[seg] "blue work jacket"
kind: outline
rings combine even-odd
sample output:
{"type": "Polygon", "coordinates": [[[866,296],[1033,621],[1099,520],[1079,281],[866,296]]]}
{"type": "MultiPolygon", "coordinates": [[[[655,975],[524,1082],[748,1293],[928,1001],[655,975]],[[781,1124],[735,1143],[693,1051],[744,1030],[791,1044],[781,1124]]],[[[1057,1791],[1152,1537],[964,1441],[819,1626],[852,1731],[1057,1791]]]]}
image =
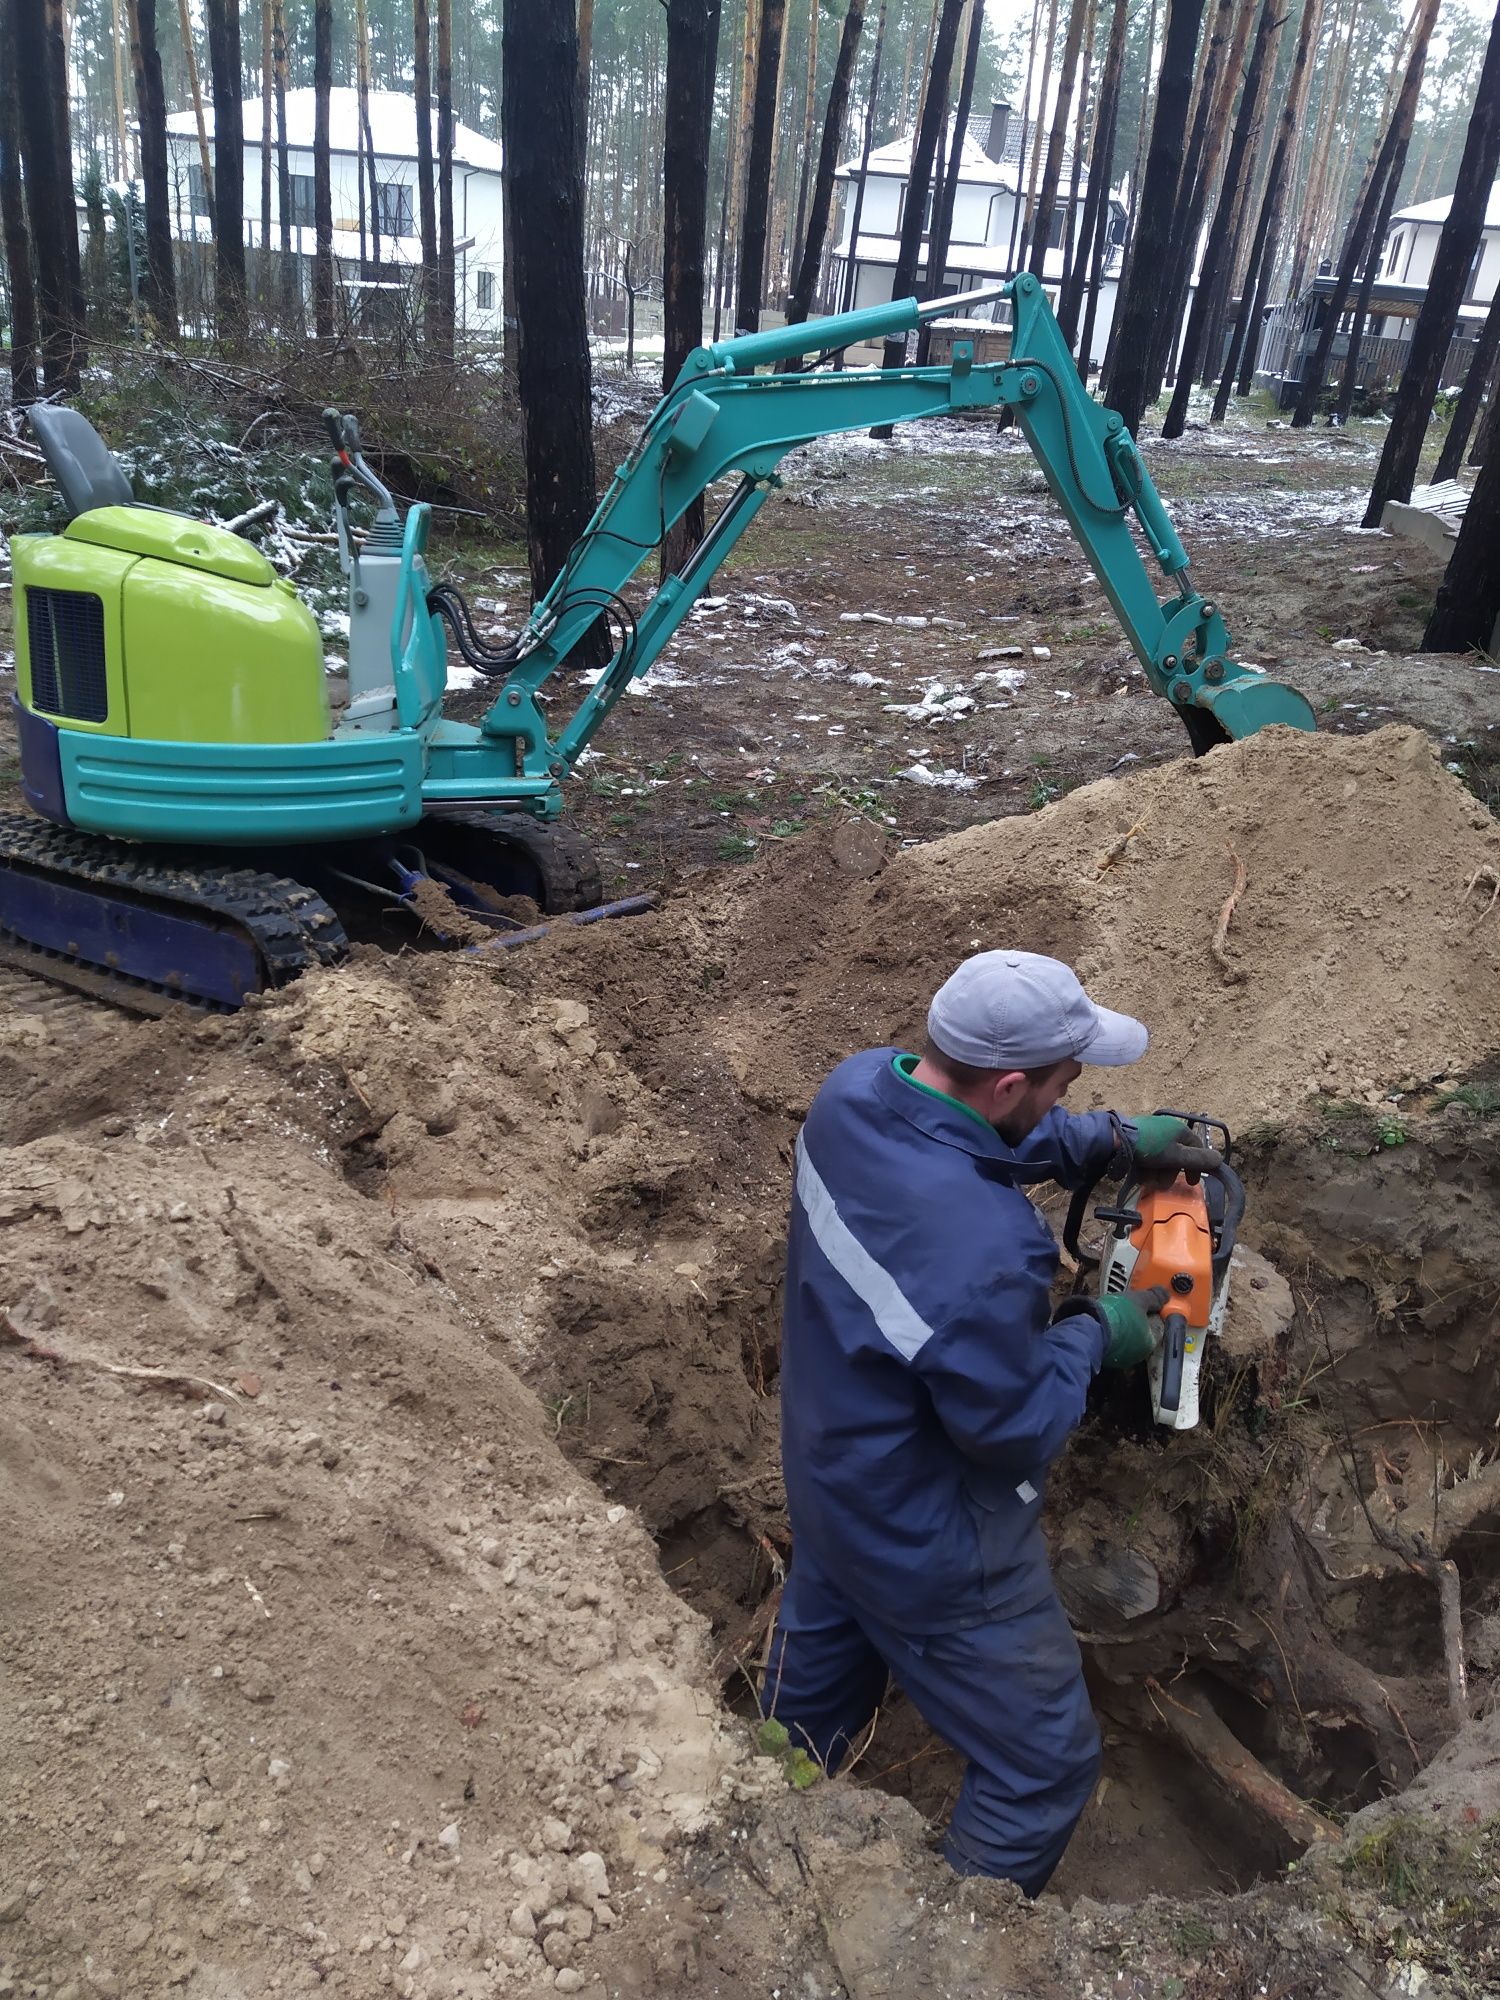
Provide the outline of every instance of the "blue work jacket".
{"type": "Polygon", "coordinates": [[[1057,1107],[1016,1147],[956,1101],[920,1088],[895,1068],[893,1048],[858,1053],[834,1070],[817,1094],[798,1140],[790,1224],[781,1368],[783,1459],[794,1547],[806,1547],[855,1604],[891,1626],[916,1634],[957,1629],[1034,1606],[1051,1588],[1040,1524],[1046,1470],[1082,1417],[1089,1381],[1101,1365],[1107,1334],[1096,1307],[1079,1299],[1054,1320],[1050,1296],[1059,1256],[1049,1225],[1022,1188],[1041,1179],[1073,1186],[1124,1160],[1132,1129],[1107,1112],[1072,1116],[1057,1107]]]}

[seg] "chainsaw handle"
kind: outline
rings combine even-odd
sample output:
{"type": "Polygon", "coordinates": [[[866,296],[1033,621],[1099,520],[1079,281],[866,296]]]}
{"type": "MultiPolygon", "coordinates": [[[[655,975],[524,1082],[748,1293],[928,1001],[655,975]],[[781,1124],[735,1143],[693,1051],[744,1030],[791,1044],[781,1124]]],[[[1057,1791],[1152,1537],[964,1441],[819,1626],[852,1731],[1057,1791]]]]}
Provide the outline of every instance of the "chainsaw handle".
{"type": "Polygon", "coordinates": [[[1180,1407],[1187,1348],[1187,1321],[1182,1313],[1168,1313],[1162,1317],[1162,1371],[1158,1401],[1161,1411],[1175,1414],[1180,1407]]]}

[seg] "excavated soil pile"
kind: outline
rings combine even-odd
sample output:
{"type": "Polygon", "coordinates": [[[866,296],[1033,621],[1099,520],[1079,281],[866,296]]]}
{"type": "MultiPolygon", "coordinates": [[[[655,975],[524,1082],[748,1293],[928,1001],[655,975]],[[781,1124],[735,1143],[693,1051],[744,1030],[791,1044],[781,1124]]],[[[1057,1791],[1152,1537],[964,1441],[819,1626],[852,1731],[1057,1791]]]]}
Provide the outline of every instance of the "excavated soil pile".
{"type": "Polygon", "coordinates": [[[470,989],[439,967],[412,980],[380,964],[316,981],[235,1022],[115,1029],[114,1110],[100,1118],[97,1074],[74,1085],[45,1028],[0,1070],[36,1136],[3,1154],[0,1467],[6,1511],[0,1953],[8,1990],[114,1994],[491,1993],[503,1982],[584,1991],[626,1895],[661,1866],[663,1848],[728,1798],[743,1760],[707,1694],[705,1627],[665,1585],[641,1523],[564,1463],[551,1418],[506,1364],[525,1355],[536,1288],[590,1263],[585,1215],[607,1213],[621,1186],[669,1170],[672,1147],[635,1082],[581,1036],[577,1004],[487,1010],[478,1035],[465,1032],[470,989]],[[394,1201],[408,1172],[451,1272],[406,1234],[394,1201]],[[371,1197],[358,1186],[378,1134],[391,1179],[371,1197]],[[485,1288],[461,1285],[479,1242],[489,1245],[485,1288]]]}
{"type": "MultiPolygon", "coordinates": [[[[878,874],[860,880],[830,848],[789,847],[707,903],[696,922],[726,965],[714,991],[718,1030],[744,1088],[761,1101],[798,1113],[828,1067],[854,1048],[884,1040],[914,1045],[932,987],[968,952],[1007,944],[1068,957],[1100,1000],[1135,1013],[1152,1028],[1152,1050],[1128,1075],[1102,1079],[1125,1109],[1167,1105],[1211,1109],[1237,1127],[1287,1114],[1314,1092],[1358,1099],[1464,1072],[1500,1046],[1500,913],[1484,917],[1500,878],[1500,829],[1413,729],[1388,728],[1363,738],[1314,737],[1273,729],[1213,755],[1094,784],[1031,816],[1001,820],[895,856],[878,874]],[[1245,878],[1220,941],[1224,910],[1241,869],[1245,878]]],[[[1099,1080],[1085,1075],[1075,1101],[1099,1080]]]]}

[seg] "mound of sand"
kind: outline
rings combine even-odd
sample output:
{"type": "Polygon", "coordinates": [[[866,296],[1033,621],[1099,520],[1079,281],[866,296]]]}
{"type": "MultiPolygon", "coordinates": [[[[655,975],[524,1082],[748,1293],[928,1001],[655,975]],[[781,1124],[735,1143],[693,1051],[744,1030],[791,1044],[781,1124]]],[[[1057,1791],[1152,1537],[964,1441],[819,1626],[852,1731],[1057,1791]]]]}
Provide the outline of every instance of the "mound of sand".
{"type": "Polygon", "coordinates": [[[578,1003],[473,1009],[473,986],[441,975],[447,1001],[429,1012],[433,982],[378,963],[315,981],[234,1022],[124,1032],[112,1114],[75,1124],[59,1078],[59,1129],[0,1154],[6,1397],[0,1439],[6,1510],[3,1736],[0,1959],[27,1992],[260,1995],[278,1991],[434,1995],[586,1989],[622,1902],[741,1780],[742,1759],[708,1691],[706,1627],[667,1587],[641,1520],[565,1464],[550,1415],[514,1374],[548,1278],[597,1260],[581,1218],[671,1165],[672,1149],[639,1085],[592,1043],[578,1003]],[[446,1203],[476,1187],[461,1226],[445,1226],[446,1203]],[[388,1176],[406,1172],[414,1200],[398,1212],[388,1176]]]}
{"type": "Polygon", "coordinates": [[[1500,830],[1417,731],[1392,727],[1359,739],[1269,731],[1227,749],[1083,788],[1035,815],[999,820],[897,855],[866,880],[842,868],[831,847],[780,852],[709,907],[703,949],[722,957],[725,976],[713,985],[715,1026],[747,1091],[796,1115],[829,1066],[861,1044],[916,1041],[933,987],[969,952],[1008,944],[1068,958],[1100,1000],[1140,1016],[1153,1031],[1149,1055],[1127,1074],[1081,1081],[1075,1102],[1095,1088],[1130,1111],[1165,1105],[1214,1111],[1238,1126],[1287,1114],[1315,1093],[1364,1099],[1462,1074],[1500,1047],[1500,913],[1484,915],[1500,875],[1500,830]],[[1221,941],[1215,942],[1240,867],[1246,878],[1221,941]]]}

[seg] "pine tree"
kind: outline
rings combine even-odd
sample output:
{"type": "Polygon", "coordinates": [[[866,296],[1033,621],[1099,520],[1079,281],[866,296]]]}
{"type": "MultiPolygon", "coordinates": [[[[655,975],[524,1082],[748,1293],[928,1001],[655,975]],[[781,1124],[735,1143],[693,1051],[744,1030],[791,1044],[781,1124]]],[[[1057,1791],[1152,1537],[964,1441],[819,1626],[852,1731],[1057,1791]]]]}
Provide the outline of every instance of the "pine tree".
{"type": "MultiPolygon", "coordinates": [[[[719,29],[720,0],[668,0],[663,183],[664,205],[663,250],[664,348],[663,393],[673,385],[688,354],[702,342],[706,298],[705,258],[712,99],[719,29]]],[[[678,569],[704,532],[704,507],[701,495],[670,533],[662,551],[663,572],[678,569]]]]}
{"type": "Polygon", "coordinates": [[[1444,652],[1490,651],[1500,621],[1500,561],[1495,560],[1500,544],[1500,450],[1489,451],[1473,487],[1454,548],[1422,641],[1422,650],[1444,652]]]}
{"type": "Polygon", "coordinates": [[[1462,463],[1464,450],[1480,410],[1486,389],[1495,373],[1495,363],[1500,351],[1500,286],[1496,287],[1436,467],[1434,478],[1439,483],[1457,478],[1462,463]]]}
{"type": "Polygon", "coordinates": [[[177,335],[177,302],[170,211],[169,165],[166,126],[166,107],[161,61],[156,34],[156,0],[130,0],[129,20],[132,68],[138,113],[145,215],[146,261],[143,292],[145,305],[166,337],[173,338],[177,335]]]}
{"type": "Polygon", "coordinates": [[[3,237],[9,293],[10,345],[9,362],[13,403],[18,406],[35,401],[38,394],[38,332],[32,249],[20,163],[20,126],[17,52],[12,14],[18,0],[0,0],[0,233],[3,237]]]}
{"type": "Polygon", "coordinates": [[[7,45],[14,50],[20,131],[20,151],[35,264],[37,321],[47,394],[77,394],[87,357],[84,299],[73,182],[63,0],[8,0],[12,10],[7,45]]]}
{"type": "Polygon", "coordinates": [[[214,116],[214,166],[213,189],[216,317],[220,339],[233,341],[242,337],[245,329],[246,271],[244,236],[244,161],[239,0],[205,0],[214,116]]]}
{"type": "Polygon", "coordinates": [[[865,0],[848,0],[826,108],[805,234],[787,310],[788,323],[802,323],[810,313],[822,261],[832,207],[833,185],[847,117],[852,75],[862,32],[865,0]]]}
{"type": "Polygon", "coordinates": [[[330,145],[330,104],[332,81],[332,0],[314,0],[314,82],[315,104],[313,156],[315,243],[313,280],[315,333],[319,340],[332,340],[335,330],[335,290],[330,145]]]}
{"type": "Polygon", "coordinates": [[[1497,7],[1453,193],[1429,277],[1424,301],[1414,326],[1396,401],[1363,523],[1378,526],[1386,501],[1410,497],[1457,315],[1482,235],[1488,197],[1500,163],[1500,11],[1497,7]]]}
{"type": "Polygon", "coordinates": [[[437,140],[438,266],[436,291],[437,315],[436,333],[439,352],[448,360],[453,356],[456,309],[455,289],[456,259],[453,195],[454,161],[454,120],[452,96],[452,0],[437,0],[437,140]]]}
{"type": "MultiPolygon", "coordinates": [[[[530,569],[534,594],[542,596],[586,526],[595,506],[595,475],[583,260],[583,192],[576,130],[578,50],[573,0],[503,0],[501,138],[509,163],[513,196],[509,211],[520,402],[524,441],[530,569]]],[[[601,665],[609,652],[600,624],[572,656],[579,666],[601,665]]]]}
{"type": "Polygon", "coordinates": [[[785,0],[762,0],[739,264],[739,287],[735,319],[737,332],[756,332],[759,326],[763,292],[780,57],[785,16],[785,0]]]}

